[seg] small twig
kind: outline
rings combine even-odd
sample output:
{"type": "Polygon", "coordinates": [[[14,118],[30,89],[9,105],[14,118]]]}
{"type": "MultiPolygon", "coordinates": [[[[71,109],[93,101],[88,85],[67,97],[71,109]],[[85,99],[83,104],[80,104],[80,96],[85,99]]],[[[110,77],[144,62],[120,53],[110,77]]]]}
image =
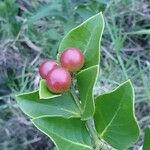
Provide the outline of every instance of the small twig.
{"type": "Polygon", "coordinates": [[[43,49],[39,47],[34,44],[28,37],[24,36],[24,41],[27,45],[28,46],[32,49],[36,51],[41,52],[42,50],[43,49]]]}
{"type": "Polygon", "coordinates": [[[93,122],[94,122],[93,119],[94,118],[91,118],[87,120],[86,123],[86,124],[91,136],[92,136],[93,139],[95,144],[95,150],[100,150],[101,146],[101,143],[99,139],[96,131],[95,126],[93,122]]]}
{"type": "Polygon", "coordinates": [[[27,19],[23,20],[23,22],[21,26],[20,30],[17,35],[15,39],[11,45],[9,46],[14,47],[15,45],[15,44],[19,39],[24,29],[24,25],[25,25],[26,20],[27,19]]]}
{"type": "Polygon", "coordinates": [[[35,143],[41,140],[40,136],[39,138],[36,138],[32,140],[28,141],[24,143],[23,144],[23,145],[27,145],[35,143]]]}

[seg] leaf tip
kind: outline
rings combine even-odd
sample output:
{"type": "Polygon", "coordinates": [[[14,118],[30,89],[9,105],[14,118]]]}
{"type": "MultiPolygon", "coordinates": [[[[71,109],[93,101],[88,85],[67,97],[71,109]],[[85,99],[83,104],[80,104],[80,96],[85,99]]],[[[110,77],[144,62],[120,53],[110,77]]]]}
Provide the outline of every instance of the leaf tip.
{"type": "Polygon", "coordinates": [[[41,92],[42,86],[42,85],[45,81],[43,78],[41,81],[40,79],[39,88],[39,98],[42,99],[42,94],[41,96],[42,90],[41,92]]]}
{"type": "Polygon", "coordinates": [[[36,90],[34,90],[30,92],[20,93],[16,94],[15,97],[17,100],[23,96],[36,93],[37,91],[38,93],[38,89],[36,90]]]}

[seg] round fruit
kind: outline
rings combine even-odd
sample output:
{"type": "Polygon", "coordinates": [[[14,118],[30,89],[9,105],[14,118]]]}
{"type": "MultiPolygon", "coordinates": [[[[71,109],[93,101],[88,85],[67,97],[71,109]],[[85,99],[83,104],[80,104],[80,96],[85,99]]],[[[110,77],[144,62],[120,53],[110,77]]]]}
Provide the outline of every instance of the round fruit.
{"type": "Polygon", "coordinates": [[[61,66],[65,68],[69,71],[72,72],[80,70],[83,66],[84,64],[84,56],[80,49],[76,48],[69,48],[67,49],[61,54],[60,59],[61,66]]]}
{"type": "Polygon", "coordinates": [[[55,68],[56,66],[57,68],[57,63],[53,60],[48,60],[44,61],[39,67],[39,71],[40,75],[43,79],[46,79],[48,72],[55,68]]]}
{"type": "Polygon", "coordinates": [[[48,73],[47,77],[46,81],[47,79],[47,86],[50,91],[54,93],[62,93],[68,90],[69,90],[69,89],[71,86],[71,76],[69,72],[64,68],[60,67],[56,67],[58,68],[55,68],[48,73]]]}

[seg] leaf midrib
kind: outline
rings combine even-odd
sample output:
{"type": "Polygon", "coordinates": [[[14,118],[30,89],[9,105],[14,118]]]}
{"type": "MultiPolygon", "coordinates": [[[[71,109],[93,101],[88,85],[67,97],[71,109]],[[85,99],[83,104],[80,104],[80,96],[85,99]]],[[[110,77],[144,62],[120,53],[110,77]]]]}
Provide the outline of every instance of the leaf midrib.
{"type": "Polygon", "coordinates": [[[91,37],[92,39],[93,35],[95,32],[94,32],[97,26],[95,26],[92,31],[88,31],[90,32],[90,36],[88,42],[85,47],[85,52],[84,50],[83,54],[86,55],[86,53],[91,41],[91,37]],[[92,33],[91,34],[91,32],[92,32],[92,33]]]}
{"type": "MultiPolygon", "coordinates": [[[[60,109],[60,110],[65,112],[63,113],[67,112],[65,113],[69,113],[73,116],[78,116],[76,117],[80,116],[80,114],[76,112],[71,111],[60,107],[61,108],[59,108],[56,106],[50,106],[40,103],[35,103],[38,104],[45,106],[43,107],[51,108],[56,109],[54,110],[60,109]]],[[[33,115],[32,116],[30,115],[28,114],[30,113],[27,113],[29,117],[30,116],[32,117],[33,115]]],[[[26,100],[25,99],[25,101],[26,101],[26,100]]]]}
{"type": "Polygon", "coordinates": [[[121,109],[121,105],[123,100],[124,95],[123,95],[120,101],[120,103],[116,111],[115,112],[113,117],[103,131],[100,136],[103,137],[103,136],[107,131],[107,130],[111,125],[118,114],[119,110],[121,109]]]}
{"type": "Polygon", "coordinates": [[[53,107],[51,108],[58,109],[59,109],[65,112],[70,112],[68,113],[79,115],[78,113],[65,109],[61,107],[59,108],[56,106],[51,106],[45,105],[41,103],[38,104],[42,104],[45,108],[45,106],[48,108],[53,107]]]}
{"type": "Polygon", "coordinates": [[[81,146],[87,148],[91,149],[91,147],[87,145],[81,144],[83,143],[75,142],[74,142],[65,138],[63,138],[63,137],[58,135],[58,134],[51,132],[53,134],[63,140],[65,140],[73,144],[81,146]]]}
{"type": "MultiPolygon", "coordinates": [[[[86,101],[85,101],[85,105],[84,105],[84,112],[85,112],[85,109],[87,105],[87,99],[89,95],[89,91],[90,91],[90,89],[92,88],[92,91],[94,86],[93,86],[92,87],[90,86],[92,82],[93,83],[92,81],[93,81],[93,80],[91,80],[91,81],[87,90],[87,94],[86,94],[86,101]]],[[[91,94],[92,95],[92,103],[94,101],[93,95],[91,94]]],[[[94,84],[96,79],[94,80],[94,84]]],[[[96,66],[95,66],[96,67],[96,66]]],[[[92,79],[93,79],[93,78],[92,79]]]]}

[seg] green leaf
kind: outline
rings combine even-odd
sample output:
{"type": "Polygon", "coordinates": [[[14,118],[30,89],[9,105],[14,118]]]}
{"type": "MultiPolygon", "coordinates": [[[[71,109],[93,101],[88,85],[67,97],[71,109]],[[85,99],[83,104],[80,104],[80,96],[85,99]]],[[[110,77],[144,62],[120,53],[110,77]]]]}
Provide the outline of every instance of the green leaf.
{"type": "Polygon", "coordinates": [[[98,65],[94,66],[93,66],[87,69],[80,71],[77,75],[77,83],[80,95],[81,102],[82,114],[81,118],[84,120],[85,120],[93,116],[94,115],[95,107],[93,93],[93,88],[97,77],[98,71],[98,65]]]}
{"type": "Polygon", "coordinates": [[[76,117],[80,117],[80,114],[78,109],[71,94],[69,92],[65,93],[58,97],[56,97],[49,99],[40,99],[39,96],[39,91],[33,91],[33,92],[21,94],[16,97],[17,99],[18,104],[20,108],[21,108],[23,112],[32,118],[39,117],[44,115],[45,116],[62,116],[67,118],[76,117]]]}
{"type": "Polygon", "coordinates": [[[139,135],[139,128],[137,124],[134,112],[134,91],[131,82],[128,80],[122,84],[117,88],[113,91],[109,93],[101,95],[96,98],[96,105],[94,118],[97,132],[98,132],[100,137],[102,138],[115,148],[120,149],[118,150],[128,149],[131,145],[135,143],[139,135]]]}
{"type": "Polygon", "coordinates": [[[40,82],[39,91],[39,95],[40,99],[50,99],[55,97],[62,96],[59,94],[55,94],[50,92],[47,87],[46,82],[45,80],[41,80],[40,82]]]}
{"type": "Polygon", "coordinates": [[[91,141],[90,136],[86,128],[85,123],[86,122],[83,122],[79,119],[75,118],[67,119],[60,117],[40,117],[42,118],[37,118],[32,120],[35,126],[41,131],[51,138],[51,139],[55,144],[58,150],[90,150],[92,149],[91,145],[91,141]]]}
{"type": "Polygon", "coordinates": [[[100,54],[99,52],[100,44],[101,39],[104,27],[104,22],[103,18],[102,13],[98,13],[84,22],[80,25],[70,31],[63,39],[60,44],[59,51],[60,54],[64,49],[71,47],[75,47],[78,48],[82,50],[85,56],[85,64],[83,68],[84,69],[89,67],[95,65],[99,64],[100,54]]]}
{"type": "Polygon", "coordinates": [[[145,134],[143,147],[143,150],[149,150],[150,148],[150,127],[148,127],[147,129],[146,127],[145,134]]]}

